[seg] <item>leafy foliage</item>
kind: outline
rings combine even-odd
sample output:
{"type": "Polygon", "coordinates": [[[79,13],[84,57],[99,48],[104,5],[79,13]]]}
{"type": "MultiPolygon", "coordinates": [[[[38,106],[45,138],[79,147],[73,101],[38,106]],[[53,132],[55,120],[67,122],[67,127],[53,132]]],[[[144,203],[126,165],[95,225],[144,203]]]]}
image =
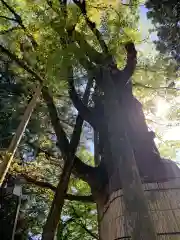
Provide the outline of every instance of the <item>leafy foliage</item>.
{"type": "MultiPolygon", "coordinates": [[[[81,96],[83,85],[87,80],[87,72],[79,65],[78,60],[85,57],[87,46],[82,44],[81,48],[77,49],[73,43],[64,49],[61,38],[64,37],[68,42],[68,36],[64,28],[64,21],[59,5],[59,1],[53,1],[52,7],[47,1],[16,1],[8,0],[8,2],[22,18],[25,29],[16,21],[7,19],[15,16],[2,4],[0,14],[8,18],[0,17],[0,32],[15,28],[14,30],[2,35],[2,41],[8,48],[40,73],[44,79],[44,83],[48,85],[52,91],[59,115],[60,121],[70,139],[77,114],[68,96],[67,82],[68,66],[73,65],[76,70],[75,75],[76,87],[81,96]],[[32,48],[32,39],[37,42],[36,48],[32,48]]],[[[25,174],[37,181],[47,182],[56,187],[60,176],[63,164],[61,153],[56,145],[57,139],[47,116],[48,112],[42,100],[41,99],[33,115],[17,152],[16,158],[11,170],[11,174],[19,175],[25,174]]],[[[157,121],[169,124],[170,121],[179,120],[178,107],[177,103],[178,93],[175,89],[169,89],[168,84],[176,78],[175,70],[177,65],[172,61],[168,61],[162,56],[153,59],[149,59],[141,53],[137,70],[133,77],[135,94],[143,104],[149,125],[156,131],[158,137],[162,140],[164,129],[160,129],[157,121]],[[157,116],[157,102],[159,98],[163,98],[173,106],[165,121],[157,116]]],[[[138,19],[137,11],[138,1],[133,1],[134,7],[130,8],[114,1],[94,1],[87,1],[88,15],[98,26],[111,52],[115,57],[119,67],[124,67],[124,43],[130,40],[138,43],[141,39],[137,29],[138,19]]],[[[8,83],[8,89],[4,89],[0,102],[3,107],[0,113],[0,135],[2,148],[7,148],[8,144],[4,139],[11,137],[15,130],[32,92],[29,91],[36,82],[23,70],[12,63],[5,73],[6,59],[1,59],[1,78],[0,87],[8,83]]],[[[64,207],[61,221],[58,228],[57,236],[58,240],[73,239],[93,239],[97,235],[96,204],[90,204],[71,202],[67,200],[64,207]]],[[[28,231],[35,235],[41,233],[46,218],[54,195],[51,190],[32,185],[24,184],[24,192],[30,199],[27,207],[24,211],[28,224],[28,231]]],[[[78,8],[74,4],[68,3],[68,18],[66,24],[69,28],[76,23],[76,29],[81,35],[81,40],[85,39],[93,49],[100,51],[100,47],[96,39],[87,26],[78,8]]],[[[92,153],[89,153],[87,137],[93,145],[92,129],[88,129],[88,125],[84,123],[83,134],[77,154],[89,165],[94,165],[92,153]]],[[[90,190],[88,185],[72,175],[69,185],[69,193],[76,195],[90,195],[90,190]]],[[[179,148],[177,142],[167,142],[159,140],[159,146],[164,156],[175,158],[175,151],[169,150],[179,148]]],[[[160,19],[164,25],[163,15],[160,19]]],[[[171,52],[171,46],[166,49],[171,52]]],[[[165,43],[165,37],[161,39],[165,43]]]]}
{"type": "Polygon", "coordinates": [[[155,41],[157,48],[160,52],[165,53],[173,57],[174,57],[175,60],[179,62],[180,46],[179,42],[180,32],[179,16],[180,8],[180,2],[177,0],[178,1],[169,2],[164,0],[158,1],[152,0],[148,0],[146,4],[147,8],[149,9],[148,16],[152,20],[155,25],[155,30],[157,31],[158,39],[159,40],[155,41]]]}

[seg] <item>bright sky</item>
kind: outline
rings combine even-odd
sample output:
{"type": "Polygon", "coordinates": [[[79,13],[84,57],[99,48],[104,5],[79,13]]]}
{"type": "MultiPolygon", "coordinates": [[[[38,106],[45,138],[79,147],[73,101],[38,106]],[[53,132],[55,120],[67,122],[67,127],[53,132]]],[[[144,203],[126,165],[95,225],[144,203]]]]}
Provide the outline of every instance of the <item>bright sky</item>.
{"type": "Polygon", "coordinates": [[[146,10],[145,6],[141,5],[139,9],[140,20],[139,25],[139,30],[142,34],[142,39],[143,39],[146,41],[138,46],[139,51],[140,50],[144,50],[142,51],[147,53],[146,54],[150,55],[154,55],[156,52],[154,44],[152,42],[157,39],[157,34],[155,33],[149,33],[149,29],[152,29],[153,27],[150,20],[148,19],[147,18],[147,8],[146,10]]]}
{"type": "MultiPolygon", "coordinates": [[[[155,49],[154,43],[153,45],[152,41],[157,39],[157,35],[156,33],[152,33],[149,35],[149,29],[153,29],[153,25],[152,25],[150,20],[146,18],[148,17],[146,16],[147,12],[147,9],[143,6],[141,6],[140,9],[140,32],[141,30],[143,37],[141,38],[145,39],[149,36],[149,41],[146,43],[141,44],[139,47],[139,49],[147,52],[147,54],[155,54],[156,50],[155,49]]],[[[159,117],[166,119],[166,116],[170,110],[171,106],[170,104],[163,99],[157,99],[156,116],[159,117]]],[[[164,140],[180,140],[180,126],[174,126],[176,127],[167,128],[164,135],[164,140]]]]}
{"type": "MultiPolygon", "coordinates": [[[[166,117],[167,115],[171,110],[171,105],[163,99],[159,99],[158,101],[157,99],[157,110],[156,115],[157,117],[161,117],[162,121],[164,118],[164,124],[167,124],[171,121],[168,121],[166,117]]],[[[180,140],[180,123],[174,121],[173,126],[174,127],[166,127],[165,133],[163,139],[166,140],[180,140]]]]}

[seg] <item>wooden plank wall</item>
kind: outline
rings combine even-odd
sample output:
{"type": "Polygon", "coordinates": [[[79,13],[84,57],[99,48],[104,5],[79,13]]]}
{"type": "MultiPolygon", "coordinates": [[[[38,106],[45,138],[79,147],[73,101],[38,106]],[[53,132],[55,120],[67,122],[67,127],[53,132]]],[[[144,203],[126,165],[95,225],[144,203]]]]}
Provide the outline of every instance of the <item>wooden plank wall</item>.
{"type": "MultiPolygon", "coordinates": [[[[143,184],[146,198],[147,197],[149,209],[156,229],[159,240],[180,240],[180,178],[175,178],[163,183],[157,183],[159,182],[143,184]]],[[[101,228],[100,228],[102,240],[107,240],[130,239],[132,229],[128,225],[123,198],[123,194],[122,190],[120,190],[115,192],[110,196],[109,200],[104,208],[104,212],[101,221],[101,228]]]]}

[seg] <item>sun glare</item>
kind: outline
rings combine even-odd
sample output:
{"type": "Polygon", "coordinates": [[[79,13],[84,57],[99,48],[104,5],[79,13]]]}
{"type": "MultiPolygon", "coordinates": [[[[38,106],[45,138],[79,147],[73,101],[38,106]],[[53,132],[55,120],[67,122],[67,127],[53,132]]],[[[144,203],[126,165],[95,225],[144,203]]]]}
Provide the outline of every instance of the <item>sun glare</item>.
{"type": "Polygon", "coordinates": [[[156,116],[158,117],[165,118],[165,117],[167,114],[170,107],[170,105],[165,100],[160,98],[160,99],[157,100],[156,111],[156,116]]]}
{"type": "MultiPolygon", "coordinates": [[[[157,100],[156,107],[156,116],[160,121],[160,119],[164,121],[163,122],[164,124],[168,124],[168,122],[167,115],[171,107],[170,104],[164,99],[160,98],[157,100]]],[[[167,125],[166,129],[163,130],[163,138],[164,140],[175,141],[180,140],[180,126],[178,126],[168,127],[167,125]]]]}

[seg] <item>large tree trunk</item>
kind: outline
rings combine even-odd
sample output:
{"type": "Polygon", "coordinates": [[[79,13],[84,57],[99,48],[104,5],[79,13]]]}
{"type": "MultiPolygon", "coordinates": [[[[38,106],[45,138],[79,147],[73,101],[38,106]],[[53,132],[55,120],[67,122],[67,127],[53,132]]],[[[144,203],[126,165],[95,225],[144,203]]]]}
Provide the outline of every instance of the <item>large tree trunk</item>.
{"type": "MultiPolygon", "coordinates": [[[[109,143],[109,150],[112,156],[112,159],[108,159],[103,163],[106,167],[108,173],[109,181],[106,187],[106,191],[107,197],[111,196],[122,186],[125,205],[128,218],[128,224],[133,230],[131,235],[133,240],[149,240],[156,239],[154,228],[150,215],[148,211],[148,207],[146,202],[140,177],[137,168],[134,156],[133,149],[130,143],[127,132],[128,118],[125,111],[120,111],[119,106],[119,102],[111,76],[107,71],[105,74],[106,84],[103,85],[104,95],[104,113],[106,121],[107,127],[107,135],[109,143]]],[[[102,208],[99,206],[100,222],[103,215],[102,208]]],[[[110,235],[105,237],[101,238],[104,239],[119,239],[115,237],[113,238],[110,235]]],[[[101,202],[100,205],[105,204],[101,202]]],[[[107,233],[111,234],[111,232],[107,233]]]]}
{"type": "MultiPolygon", "coordinates": [[[[95,196],[98,208],[98,214],[100,238],[102,240],[132,239],[134,240],[179,239],[180,229],[178,222],[178,211],[174,213],[175,209],[178,209],[178,200],[176,194],[180,195],[179,190],[175,189],[180,187],[180,182],[178,179],[180,176],[180,170],[173,164],[165,160],[161,160],[159,155],[153,155],[151,147],[141,145],[136,153],[134,151],[138,144],[134,144],[133,139],[133,125],[134,121],[129,118],[131,109],[127,109],[126,98],[121,98],[121,103],[120,105],[113,87],[112,81],[108,81],[112,77],[106,74],[107,86],[103,86],[105,94],[104,107],[104,112],[107,128],[106,148],[111,152],[111,158],[104,158],[102,162],[106,169],[108,177],[108,181],[95,196]],[[140,163],[149,165],[149,173],[147,168],[142,168],[142,177],[147,174],[149,178],[144,178],[145,181],[151,181],[151,183],[146,183],[142,184],[139,172],[140,163]],[[143,156],[140,156],[140,149],[142,149],[143,156]],[[171,180],[177,178],[176,182],[171,180]],[[138,156],[142,160],[138,161],[138,156]],[[150,158],[152,156],[152,162],[150,158]]],[[[137,142],[144,139],[137,135],[137,142]]],[[[132,115],[137,113],[135,111],[132,115]]]]}
{"type": "MultiPolygon", "coordinates": [[[[168,174],[167,176],[167,180],[162,182],[162,180],[158,175],[156,181],[152,183],[144,183],[143,187],[146,198],[148,202],[148,206],[149,212],[152,218],[157,236],[157,239],[170,240],[176,240],[180,239],[180,222],[179,224],[180,214],[179,202],[180,196],[180,172],[176,165],[170,161],[164,161],[163,165],[166,169],[168,174]]],[[[134,230],[130,224],[131,219],[127,211],[123,192],[121,188],[111,193],[106,201],[103,201],[103,193],[106,194],[105,192],[101,192],[97,200],[98,204],[98,208],[100,235],[100,240],[134,239],[132,238],[134,230]]],[[[141,231],[145,224],[147,224],[137,217],[136,223],[135,227],[141,231]]],[[[117,172],[112,177],[117,182],[117,172]]],[[[109,182],[107,188],[111,189],[110,182],[113,181],[109,179],[109,182]]],[[[137,239],[151,239],[146,237],[137,237],[137,239]]],[[[154,238],[150,238],[153,240],[154,238]]]]}

